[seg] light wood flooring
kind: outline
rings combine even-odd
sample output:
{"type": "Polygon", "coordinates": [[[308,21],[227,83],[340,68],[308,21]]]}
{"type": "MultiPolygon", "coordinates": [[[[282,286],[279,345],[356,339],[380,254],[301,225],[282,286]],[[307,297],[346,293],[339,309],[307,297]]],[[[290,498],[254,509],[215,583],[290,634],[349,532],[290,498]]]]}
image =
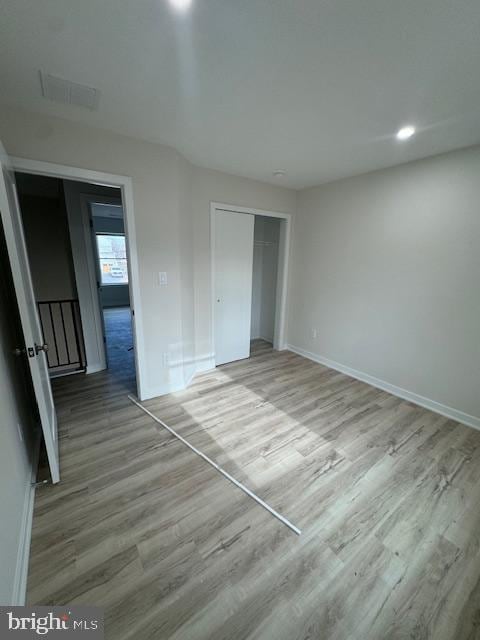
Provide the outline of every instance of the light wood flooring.
{"type": "Polygon", "coordinates": [[[480,638],[480,433],[289,352],[275,352],[265,343],[257,342],[251,358],[197,377],[187,391],[146,402],[147,407],[302,529],[299,537],[241,492],[125,398],[132,383],[107,373],[61,379],[54,385],[60,423],[61,485],[39,488],[36,499],[27,602],[47,604],[88,603],[104,607],[107,639],[237,640],[412,639],[458,640],[480,638]]]}

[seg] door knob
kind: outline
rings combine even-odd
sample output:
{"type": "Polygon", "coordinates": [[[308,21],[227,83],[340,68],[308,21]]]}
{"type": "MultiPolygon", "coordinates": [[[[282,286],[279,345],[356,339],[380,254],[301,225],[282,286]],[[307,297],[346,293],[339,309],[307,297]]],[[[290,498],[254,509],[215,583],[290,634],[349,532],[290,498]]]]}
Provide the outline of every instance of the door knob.
{"type": "Polygon", "coordinates": [[[44,345],[39,345],[35,344],[35,351],[37,355],[42,351],[46,353],[48,352],[48,348],[49,348],[47,343],[42,344],[44,345]]]}
{"type": "Polygon", "coordinates": [[[26,353],[26,350],[21,348],[16,348],[13,350],[13,354],[16,356],[20,356],[26,353]]]}

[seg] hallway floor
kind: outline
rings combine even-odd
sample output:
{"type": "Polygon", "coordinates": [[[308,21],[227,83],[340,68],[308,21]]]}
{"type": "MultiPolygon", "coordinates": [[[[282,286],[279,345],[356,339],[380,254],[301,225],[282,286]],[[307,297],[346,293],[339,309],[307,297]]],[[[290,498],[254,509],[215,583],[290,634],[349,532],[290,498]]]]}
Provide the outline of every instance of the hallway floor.
{"type": "Polygon", "coordinates": [[[112,376],[121,381],[130,388],[130,392],[136,393],[135,372],[132,325],[131,312],[129,307],[117,307],[113,308],[103,309],[104,316],[108,367],[112,376]]]}

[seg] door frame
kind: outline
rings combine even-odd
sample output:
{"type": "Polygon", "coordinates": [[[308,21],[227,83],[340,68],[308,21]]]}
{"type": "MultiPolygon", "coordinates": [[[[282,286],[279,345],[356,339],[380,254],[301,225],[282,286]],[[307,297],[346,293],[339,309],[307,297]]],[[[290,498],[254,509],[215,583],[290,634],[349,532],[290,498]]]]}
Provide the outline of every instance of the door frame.
{"type": "Polygon", "coordinates": [[[291,238],[292,215],[288,213],[277,212],[216,202],[210,202],[210,239],[211,269],[211,329],[213,361],[215,361],[215,335],[214,331],[215,319],[215,241],[215,215],[217,211],[222,211],[281,219],[285,223],[280,226],[280,236],[278,258],[277,283],[275,313],[275,323],[273,349],[278,350],[283,350],[287,348],[286,335],[286,317],[289,274],[289,265],[291,238]]]}
{"type": "Polygon", "coordinates": [[[139,264],[136,237],[136,228],[133,195],[132,177],[113,174],[87,169],[13,156],[11,162],[13,170],[17,172],[34,174],[80,182],[88,182],[104,186],[120,188],[123,207],[125,234],[127,245],[127,252],[129,279],[129,289],[131,298],[132,322],[137,389],[137,394],[140,399],[144,398],[146,374],[146,362],[142,310],[140,290],[139,264]]]}

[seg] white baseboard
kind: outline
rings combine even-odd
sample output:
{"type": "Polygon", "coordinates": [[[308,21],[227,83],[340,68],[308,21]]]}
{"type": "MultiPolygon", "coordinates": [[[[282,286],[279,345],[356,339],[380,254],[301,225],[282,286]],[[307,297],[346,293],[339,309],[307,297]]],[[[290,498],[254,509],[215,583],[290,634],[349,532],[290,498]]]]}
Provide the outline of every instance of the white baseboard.
{"type": "Polygon", "coordinates": [[[374,377],[366,373],[351,368],[314,353],[287,343],[287,349],[297,354],[330,368],[350,376],[406,400],[473,428],[480,430],[480,418],[466,413],[417,394],[374,377]]]}
{"type": "Polygon", "coordinates": [[[139,399],[142,401],[147,400],[169,394],[184,390],[186,386],[183,380],[181,381],[170,381],[169,383],[156,387],[152,387],[145,390],[143,394],[139,399]]]}
{"type": "Polygon", "coordinates": [[[142,401],[184,390],[189,386],[197,374],[206,372],[215,369],[215,359],[214,354],[209,354],[186,361],[179,361],[170,364],[171,371],[177,372],[172,378],[168,384],[163,385],[147,389],[142,398],[140,398],[142,401]],[[182,371],[185,365],[193,365],[192,371],[188,373],[186,380],[179,376],[180,371],[182,371]]]}
{"type": "Polygon", "coordinates": [[[26,487],[19,538],[14,583],[12,593],[12,605],[19,606],[25,606],[31,540],[35,494],[35,486],[40,447],[40,437],[37,437],[33,448],[31,476],[26,487]]]}

